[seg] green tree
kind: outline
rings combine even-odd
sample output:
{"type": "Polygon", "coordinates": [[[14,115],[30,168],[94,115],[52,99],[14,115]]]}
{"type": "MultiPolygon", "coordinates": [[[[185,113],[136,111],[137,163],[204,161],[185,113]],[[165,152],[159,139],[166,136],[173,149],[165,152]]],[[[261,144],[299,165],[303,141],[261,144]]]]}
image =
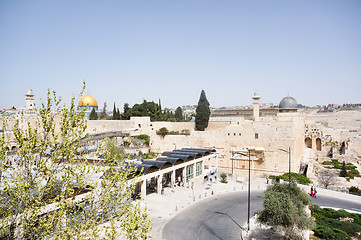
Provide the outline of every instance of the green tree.
{"type": "Polygon", "coordinates": [[[264,195],[264,203],[263,201],[264,210],[258,212],[258,222],[269,225],[273,227],[281,233],[284,233],[288,239],[293,239],[297,238],[298,232],[301,230],[310,228],[313,226],[313,222],[307,214],[305,210],[306,206],[310,205],[311,201],[307,194],[302,191],[297,185],[293,183],[289,184],[289,183],[280,184],[276,184],[268,187],[264,195]]]}
{"type": "Polygon", "coordinates": [[[184,120],[183,113],[183,111],[181,107],[177,107],[176,111],[175,112],[175,117],[176,121],[180,121],[179,122],[184,120]]]}
{"type": "Polygon", "coordinates": [[[142,104],[135,104],[131,109],[127,104],[127,108],[126,110],[124,105],[124,112],[122,118],[123,119],[130,119],[130,117],[135,116],[149,116],[151,121],[160,121],[162,118],[162,114],[160,110],[160,108],[157,103],[152,102],[148,102],[144,99],[142,104]]]}
{"type": "MultiPolygon", "coordinates": [[[[34,239],[101,239],[101,234],[108,239],[114,239],[120,236],[127,236],[131,239],[145,239],[150,227],[150,223],[146,212],[140,209],[138,204],[132,203],[131,196],[135,180],[127,180],[133,169],[121,161],[110,161],[107,167],[92,164],[81,160],[86,158],[83,152],[78,151],[87,141],[91,140],[85,132],[87,125],[84,109],[79,112],[76,108],[75,99],[73,97],[69,108],[65,107],[55,93],[51,94],[48,89],[47,102],[41,104],[37,118],[30,122],[25,119],[18,119],[13,126],[3,120],[1,128],[9,132],[13,132],[13,136],[3,134],[0,140],[0,149],[2,150],[10,145],[10,141],[16,145],[16,157],[19,163],[7,168],[1,163],[0,172],[8,176],[1,179],[0,200],[0,239],[21,239],[25,238],[34,239]],[[98,174],[103,176],[98,179],[93,178],[98,174]],[[26,126],[19,124],[22,122],[27,122],[26,126]],[[103,225],[105,221],[110,224],[103,225]],[[134,226],[134,221],[139,222],[134,226]]],[[[1,162],[6,162],[8,157],[1,150],[0,154],[1,162]]],[[[112,160],[112,154],[107,154],[105,161],[112,160]]],[[[105,143],[100,149],[107,152],[107,147],[105,143]]]]}
{"type": "Polygon", "coordinates": [[[116,140],[112,139],[106,139],[104,145],[105,143],[105,149],[103,155],[103,156],[105,159],[109,159],[111,161],[118,160],[122,160],[125,153],[124,148],[117,144],[116,140]]]}
{"type": "Polygon", "coordinates": [[[165,121],[172,121],[170,122],[176,121],[174,113],[170,110],[166,108],[164,110],[163,117],[165,121]]]}
{"type": "Polygon", "coordinates": [[[118,107],[117,109],[117,120],[121,120],[121,115],[118,107]]]}
{"type": "Polygon", "coordinates": [[[207,128],[209,120],[210,114],[209,102],[208,101],[204,90],[202,90],[199,101],[198,102],[197,108],[196,110],[195,125],[196,130],[203,131],[207,128]]]}
{"type": "Polygon", "coordinates": [[[160,128],[157,132],[156,130],[157,135],[160,135],[164,138],[169,132],[169,130],[165,127],[160,128]]]}
{"type": "Polygon", "coordinates": [[[127,103],[125,103],[123,109],[123,113],[121,115],[121,119],[124,120],[129,120],[130,118],[129,109],[130,111],[129,104],[127,103]]]}
{"type": "Polygon", "coordinates": [[[93,108],[90,114],[89,119],[90,120],[97,120],[98,118],[98,116],[94,108],[93,108]]]}

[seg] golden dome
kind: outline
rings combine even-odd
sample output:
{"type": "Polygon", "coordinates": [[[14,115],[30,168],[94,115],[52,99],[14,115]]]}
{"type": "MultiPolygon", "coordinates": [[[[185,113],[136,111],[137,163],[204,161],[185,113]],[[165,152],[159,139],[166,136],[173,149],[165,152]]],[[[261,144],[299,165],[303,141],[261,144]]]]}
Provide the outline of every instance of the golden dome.
{"type": "Polygon", "coordinates": [[[84,106],[93,107],[98,107],[98,106],[97,102],[95,98],[89,94],[88,94],[84,95],[84,96],[80,98],[78,105],[80,107],[84,106]]]}

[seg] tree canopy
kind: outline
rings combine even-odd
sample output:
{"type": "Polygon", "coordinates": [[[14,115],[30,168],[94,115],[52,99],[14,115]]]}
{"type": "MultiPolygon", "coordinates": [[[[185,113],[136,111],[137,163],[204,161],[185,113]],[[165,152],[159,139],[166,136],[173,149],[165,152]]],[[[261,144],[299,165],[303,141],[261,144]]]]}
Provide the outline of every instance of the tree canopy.
{"type": "Polygon", "coordinates": [[[175,117],[176,121],[180,121],[179,122],[184,120],[183,113],[183,111],[181,107],[177,107],[176,111],[175,112],[175,117]]]}
{"type": "Polygon", "coordinates": [[[196,130],[203,131],[208,127],[209,118],[210,116],[210,112],[209,103],[206,97],[205,91],[203,90],[202,89],[201,93],[196,110],[195,122],[195,126],[196,130]]]}
{"type": "Polygon", "coordinates": [[[90,120],[97,120],[98,119],[98,115],[95,110],[94,108],[93,108],[90,114],[89,119],[90,120]]]}
{"type": "Polygon", "coordinates": [[[113,111],[112,120],[119,120],[121,119],[121,115],[119,111],[119,108],[116,108],[115,102],[114,104],[113,111]]]}
{"type": "Polygon", "coordinates": [[[12,131],[14,140],[8,134],[1,134],[0,141],[0,202],[0,239],[98,239],[102,238],[113,239],[119,236],[131,239],[146,239],[150,228],[150,222],[146,212],[141,209],[138,203],[132,202],[131,196],[136,179],[128,180],[129,176],[133,170],[126,162],[114,160],[117,153],[106,145],[100,146],[99,153],[110,153],[105,155],[104,164],[100,165],[86,161],[85,151],[79,151],[85,143],[91,140],[85,132],[87,125],[84,109],[78,112],[73,97],[70,105],[67,109],[55,94],[48,90],[47,101],[41,104],[36,121],[30,122],[25,119],[17,119],[13,128],[3,119],[1,128],[8,132],[12,131]],[[15,142],[15,148],[11,155],[6,154],[6,149],[15,142]]]}
{"type": "Polygon", "coordinates": [[[161,121],[162,119],[162,113],[160,108],[159,105],[153,102],[148,102],[145,100],[142,101],[144,102],[140,104],[136,104],[131,108],[129,108],[129,104],[124,104],[124,111],[122,115],[121,113],[121,119],[125,120],[129,120],[131,118],[129,117],[138,116],[149,116],[152,122],[153,121],[161,121]]]}

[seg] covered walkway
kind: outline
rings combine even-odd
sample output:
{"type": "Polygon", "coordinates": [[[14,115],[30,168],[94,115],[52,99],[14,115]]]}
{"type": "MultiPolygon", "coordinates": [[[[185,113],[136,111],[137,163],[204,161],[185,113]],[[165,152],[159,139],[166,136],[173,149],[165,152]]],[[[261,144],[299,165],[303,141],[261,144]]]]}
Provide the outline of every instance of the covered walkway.
{"type": "Polygon", "coordinates": [[[183,185],[195,178],[199,177],[203,177],[205,166],[208,167],[212,157],[215,158],[216,167],[218,167],[218,160],[217,155],[214,154],[215,150],[211,149],[193,148],[183,148],[165,152],[160,157],[155,160],[143,160],[142,163],[135,163],[137,169],[137,173],[141,174],[135,192],[143,198],[145,198],[147,194],[155,192],[159,194],[163,194],[163,188],[168,187],[172,187],[175,185],[183,185]]]}

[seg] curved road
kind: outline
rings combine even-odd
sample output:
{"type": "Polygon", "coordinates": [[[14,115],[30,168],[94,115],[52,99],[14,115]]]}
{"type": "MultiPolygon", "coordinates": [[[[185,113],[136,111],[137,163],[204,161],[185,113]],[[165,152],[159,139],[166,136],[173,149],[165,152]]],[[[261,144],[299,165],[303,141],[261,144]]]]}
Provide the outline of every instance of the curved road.
{"type": "MultiPolygon", "coordinates": [[[[166,224],[163,229],[163,238],[170,240],[190,240],[237,239],[239,240],[242,228],[245,224],[247,220],[247,192],[236,192],[210,198],[193,205],[183,211],[177,215],[166,224]]],[[[317,197],[319,198],[312,198],[315,205],[339,208],[361,212],[361,203],[356,203],[351,201],[322,196],[317,197]]],[[[263,197],[263,191],[253,191],[251,195],[251,216],[253,216],[256,211],[262,209],[263,197]]]]}

